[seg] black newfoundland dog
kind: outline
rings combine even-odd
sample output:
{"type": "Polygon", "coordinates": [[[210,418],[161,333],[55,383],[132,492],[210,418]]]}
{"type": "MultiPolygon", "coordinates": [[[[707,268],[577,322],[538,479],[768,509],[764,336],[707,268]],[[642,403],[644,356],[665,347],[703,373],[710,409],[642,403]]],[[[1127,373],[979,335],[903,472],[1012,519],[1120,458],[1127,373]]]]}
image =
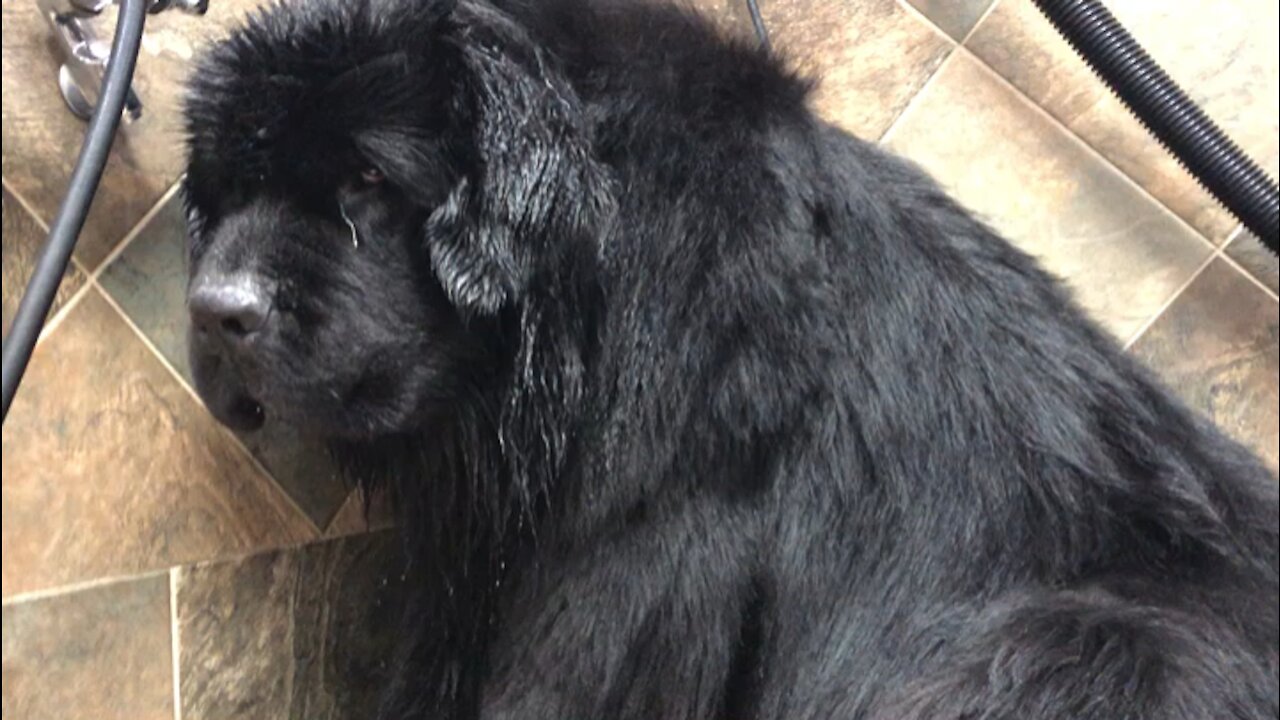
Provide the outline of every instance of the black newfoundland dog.
{"type": "Polygon", "coordinates": [[[808,84],[755,44],[724,39],[687,10],[616,0],[316,0],[269,7],[209,52],[193,78],[188,114],[192,351],[200,393],[223,423],[242,429],[277,420],[326,439],[359,483],[388,485],[406,538],[414,589],[384,706],[358,712],[389,719],[1052,719],[1092,720],[1276,718],[1278,710],[1278,482],[1252,455],[1186,410],[1085,318],[1054,279],[960,208],[914,167],[819,121],[805,106],[808,84]]]}

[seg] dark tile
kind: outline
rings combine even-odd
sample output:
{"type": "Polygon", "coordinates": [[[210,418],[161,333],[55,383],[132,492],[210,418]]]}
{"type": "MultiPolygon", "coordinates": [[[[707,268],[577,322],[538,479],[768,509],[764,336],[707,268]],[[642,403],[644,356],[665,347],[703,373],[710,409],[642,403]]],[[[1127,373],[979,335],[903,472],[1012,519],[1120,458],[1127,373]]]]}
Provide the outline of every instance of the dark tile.
{"type": "Polygon", "coordinates": [[[396,538],[390,532],[351,537],[237,561],[204,565],[180,571],[177,600],[180,647],[180,695],[184,720],[259,718],[310,720],[365,720],[372,718],[395,639],[401,601],[403,563],[396,538]]]}
{"type": "Polygon", "coordinates": [[[39,348],[3,428],[3,592],[5,596],[100,578],[134,574],[178,564],[296,544],[315,537],[315,527],[189,395],[95,289],[84,297],[39,348]]]}
{"type": "Polygon", "coordinates": [[[1280,311],[1275,300],[1225,261],[1215,260],[1134,344],[1132,351],[1157,371],[1174,391],[1193,407],[1205,413],[1228,434],[1255,449],[1275,472],[1278,466],[1280,434],[1280,350],[1280,311]]]}
{"type": "MultiPolygon", "coordinates": [[[[133,85],[145,106],[141,119],[121,126],[75,255],[88,269],[93,270],[177,178],[182,166],[181,128],[178,110],[182,85],[196,49],[209,37],[219,35],[233,18],[241,16],[248,7],[261,3],[244,0],[221,0],[212,3],[209,15],[198,18],[175,12],[149,16],[133,85]]],[[[70,114],[57,91],[56,81],[60,58],[53,47],[51,35],[34,1],[3,2],[3,60],[2,103],[3,175],[13,188],[31,203],[43,221],[49,222],[62,198],[87,125],[70,114]]],[[[108,10],[97,28],[109,38],[113,24],[114,9],[108,10]]]]}
{"type": "Polygon", "coordinates": [[[128,245],[99,276],[99,283],[180,374],[189,380],[191,375],[186,351],[187,317],[185,306],[185,292],[187,277],[185,254],[185,221],[180,194],[174,193],[138,233],[128,245]]]}
{"type": "Polygon", "coordinates": [[[952,42],[893,0],[867,0],[863,2],[829,2],[825,0],[772,0],[762,3],[762,13],[777,49],[805,74],[820,80],[812,102],[822,116],[859,136],[873,140],[881,136],[952,49],[952,42]]]}
{"type": "Polygon", "coordinates": [[[350,490],[322,444],[301,437],[289,428],[276,423],[269,423],[259,431],[239,435],[241,440],[319,528],[323,528],[330,524],[344,502],[350,490]]]}
{"type": "Polygon", "coordinates": [[[961,201],[987,219],[1009,239],[1040,260],[1048,270],[1064,278],[1091,315],[1121,340],[1127,340],[1167,302],[1212,252],[1212,248],[1192,230],[1003,83],[964,51],[960,49],[894,128],[886,142],[893,149],[922,164],[961,201]]]}
{"type": "MultiPolygon", "coordinates": [[[[3,192],[3,280],[2,284],[3,302],[3,334],[7,337],[11,323],[34,266],[37,254],[44,244],[46,232],[35,219],[6,188],[3,192]]],[[[86,277],[73,263],[67,269],[49,314],[50,319],[84,283],[86,277]]]]}
{"type": "Polygon", "coordinates": [[[3,609],[3,718],[15,720],[172,720],[174,716],[169,582],[167,573],[40,599],[6,604],[3,609]]]}
{"type": "Polygon", "coordinates": [[[906,0],[950,36],[958,42],[963,41],[995,0],[906,0]]]}
{"type": "MultiPolygon", "coordinates": [[[[180,195],[174,194],[100,276],[100,283],[174,368],[192,385],[186,347],[188,317],[185,307],[186,268],[184,243],[185,223],[180,195]]],[[[302,439],[285,427],[269,423],[262,431],[240,435],[241,439],[319,528],[326,527],[345,499],[348,489],[322,446],[302,439]]]]}
{"type": "MultiPolygon", "coordinates": [[[[1179,215],[1217,243],[1223,241],[1237,224],[1123,107],[1028,0],[1002,0],[968,39],[970,49],[1179,215]]],[[[1276,91],[1280,77],[1280,8],[1275,2],[1261,3],[1250,0],[1182,0],[1173,3],[1144,0],[1110,0],[1105,4],[1148,51],[1231,137],[1274,176],[1280,166],[1276,91]]]]}
{"type": "Polygon", "coordinates": [[[1280,270],[1277,263],[1277,257],[1262,245],[1255,235],[1246,231],[1238,234],[1226,248],[1227,255],[1240,265],[1256,279],[1275,293],[1280,293],[1280,270]]]}

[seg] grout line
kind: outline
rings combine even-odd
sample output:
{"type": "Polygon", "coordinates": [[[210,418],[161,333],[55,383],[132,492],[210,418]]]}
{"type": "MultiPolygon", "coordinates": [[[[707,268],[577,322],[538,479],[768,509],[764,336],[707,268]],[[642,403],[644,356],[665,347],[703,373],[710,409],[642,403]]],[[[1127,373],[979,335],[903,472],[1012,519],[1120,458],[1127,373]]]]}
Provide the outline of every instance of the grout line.
{"type": "Polygon", "coordinates": [[[1222,260],[1242,274],[1252,283],[1264,291],[1270,299],[1280,302],[1280,296],[1273,290],[1258,278],[1247,268],[1239,263],[1226,252],[1227,245],[1224,245],[1220,256],[1222,260]]]}
{"type": "MultiPolygon", "coordinates": [[[[318,545],[341,540],[350,536],[328,537],[320,536],[313,538],[271,546],[262,546],[187,560],[180,560],[168,569],[154,569],[132,574],[110,576],[81,581],[15,594],[3,599],[3,608],[62,596],[103,587],[155,578],[174,571],[237,562],[274,553],[291,552],[318,545]]],[[[361,534],[373,534],[393,531],[394,527],[373,528],[361,534]]]]}
{"type": "MultiPolygon", "coordinates": [[[[69,267],[80,274],[85,280],[84,284],[73,293],[62,306],[58,307],[46,320],[37,339],[37,348],[60,322],[62,317],[73,307],[78,303],[90,284],[91,273],[73,253],[69,263],[69,267]]],[[[49,227],[31,203],[5,178],[0,178],[4,188],[13,198],[21,210],[25,212],[36,224],[47,238],[49,227]]]]}
{"type": "Polygon", "coordinates": [[[54,331],[95,284],[87,274],[82,286],[76,290],[66,302],[48,317],[37,338],[36,347],[38,348],[54,331]]]}
{"type": "Polygon", "coordinates": [[[898,7],[914,17],[940,37],[946,40],[948,44],[953,45],[957,44],[955,40],[922,11],[914,6],[907,0],[897,0],[898,7]]]}
{"type": "Polygon", "coordinates": [[[142,573],[112,576],[76,582],[58,586],[15,594],[3,599],[2,603],[3,607],[7,607],[95,589],[102,587],[147,579],[158,576],[167,571],[163,570],[150,570],[142,573]]]}
{"type": "Polygon", "coordinates": [[[1224,241],[1221,246],[1223,260],[1242,273],[1251,281],[1261,288],[1274,300],[1280,300],[1275,290],[1264,283],[1250,268],[1246,267],[1230,255],[1228,251],[1236,242],[1243,242],[1247,236],[1246,229],[1242,223],[1237,225],[1224,241]]]}
{"type": "Polygon", "coordinates": [[[19,192],[14,187],[6,178],[0,178],[4,190],[14,197],[16,201],[35,221],[44,233],[48,233],[49,229],[48,225],[30,202],[19,192]]]}
{"type": "Polygon", "coordinates": [[[996,7],[1002,0],[991,0],[987,7],[966,34],[959,44],[964,47],[970,39],[974,36],[979,28],[994,11],[996,7]]]}
{"type": "Polygon", "coordinates": [[[93,271],[92,276],[95,280],[102,275],[109,266],[121,255],[125,252],[135,239],[165,207],[170,199],[180,190],[183,178],[179,177],[141,217],[98,265],[93,271]]]}
{"type": "MultiPolygon", "coordinates": [[[[324,531],[299,504],[292,494],[280,484],[276,477],[244,443],[237,435],[220,423],[215,423],[218,430],[243,452],[251,464],[261,475],[265,477],[284,499],[285,503],[295,511],[312,531],[312,537],[301,544],[305,544],[324,539],[324,531]]],[[[189,392],[194,396],[202,412],[209,414],[207,407],[194,391],[188,388],[189,392]]],[[[275,548],[262,548],[266,550],[275,548]]]]}
{"type": "Polygon", "coordinates": [[[1246,232],[1243,223],[1238,223],[1234,229],[1229,233],[1221,244],[1224,249],[1246,232]]]}
{"type": "Polygon", "coordinates": [[[1204,272],[1213,262],[1221,256],[1220,250],[1216,250],[1205,260],[1200,264],[1187,280],[1182,283],[1172,294],[1170,298],[1160,306],[1152,316],[1141,324],[1138,328],[1123,345],[1123,349],[1127,351],[1154,325],[1177,300],[1204,272]]]}
{"type": "MultiPolygon", "coordinates": [[[[99,293],[124,321],[156,359],[166,368],[173,378],[197,404],[202,412],[209,413],[203,401],[182,375],[136,324],[124,309],[104,290],[99,286],[99,293]]],[[[315,521],[304,511],[293,497],[278,481],[275,477],[247,447],[239,437],[220,424],[216,427],[245,453],[254,467],[267,478],[286,500],[287,504],[295,510],[305,521],[308,527],[314,530],[315,537],[322,537],[323,533],[315,521]]]]}
{"type": "Polygon", "coordinates": [[[181,720],[182,714],[180,680],[180,626],[178,614],[178,592],[180,579],[181,567],[175,566],[169,570],[170,629],[171,633],[172,679],[173,706],[174,720],[181,720]]]}
{"type": "MultiPolygon", "coordinates": [[[[48,338],[88,292],[91,287],[99,284],[98,280],[116,259],[125,252],[130,244],[164,207],[181,186],[181,178],[168,188],[103,260],[91,271],[85,268],[76,257],[72,255],[72,263],[85,276],[85,282],[60,308],[47,319],[37,340],[37,347],[48,338]]],[[[47,235],[48,228],[26,204],[24,200],[6,182],[5,187],[36,219],[47,235]]],[[[105,289],[100,287],[102,296],[108,295],[105,289]]]]}
{"type": "Polygon", "coordinates": [[[908,14],[913,16],[942,40],[948,48],[946,54],[931,73],[911,97],[903,108],[880,135],[875,144],[884,145],[892,132],[901,122],[916,104],[918,100],[931,85],[941,74],[954,55],[955,50],[961,46],[948,34],[920,10],[904,0],[898,0],[897,6],[908,14]]]}
{"type": "Polygon", "coordinates": [[[1035,112],[1069,137],[1089,155],[1120,176],[1124,182],[1155,205],[1209,247],[1216,251],[1223,247],[1209,238],[1176,213],[1120,168],[1110,159],[1083,139],[1077,133],[989,65],[980,57],[967,48],[962,46],[956,49],[978,65],[981,70],[993,78],[1002,86],[1012,92],[1035,112]]]}
{"type": "Polygon", "coordinates": [[[952,61],[960,47],[949,38],[947,40],[953,45],[937,67],[910,99],[904,108],[882,133],[875,144],[884,147],[890,140],[891,136],[904,121],[921,103],[921,99],[941,75],[952,61]]]}

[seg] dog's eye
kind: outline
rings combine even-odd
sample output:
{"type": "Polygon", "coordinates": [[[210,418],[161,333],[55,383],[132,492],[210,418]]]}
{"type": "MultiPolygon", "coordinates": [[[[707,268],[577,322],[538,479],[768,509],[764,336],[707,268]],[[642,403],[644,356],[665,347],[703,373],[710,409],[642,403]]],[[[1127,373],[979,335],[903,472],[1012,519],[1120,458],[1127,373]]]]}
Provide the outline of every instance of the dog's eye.
{"type": "Polygon", "coordinates": [[[360,184],[367,186],[375,186],[380,184],[384,181],[385,177],[381,170],[375,167],[370,166],[362,169],[359,175],[360,184]]]}

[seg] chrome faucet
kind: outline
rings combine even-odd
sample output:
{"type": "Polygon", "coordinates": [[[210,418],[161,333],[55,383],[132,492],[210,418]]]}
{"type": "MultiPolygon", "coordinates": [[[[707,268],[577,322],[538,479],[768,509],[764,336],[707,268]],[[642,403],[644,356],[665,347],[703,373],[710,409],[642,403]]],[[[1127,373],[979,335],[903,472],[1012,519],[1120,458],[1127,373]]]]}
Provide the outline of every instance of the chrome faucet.
{"type": "MultiPolygon", "coordinates": [[[[110,32],[103,32],[101,15],[108,6],[115,4],[119,0],[36,0],[41,13],[52,29],[58,45],[64,56],[58,75],[59,90],[72,113],[85,121],[90,117],[98,99],[110,53],[110,32]]],[[[202,14],[207,10],[208,0],[149,0],[148,11],[151,15],[171,8],[194,14],[202,14]]],[[[126,120],[135,120],[141,117],[143,107],[141,101],[131,87],[126,98],[124,116],[126,120]]]]}

